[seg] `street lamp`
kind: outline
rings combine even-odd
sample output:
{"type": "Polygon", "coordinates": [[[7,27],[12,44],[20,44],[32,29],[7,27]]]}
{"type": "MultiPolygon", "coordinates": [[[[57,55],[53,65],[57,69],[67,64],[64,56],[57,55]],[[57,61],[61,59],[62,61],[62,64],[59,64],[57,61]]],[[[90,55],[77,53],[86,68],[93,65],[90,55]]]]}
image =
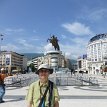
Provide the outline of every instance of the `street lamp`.
{"type": "Polygon", "coordinates": [[[1,49],[3,37],[5,35],[0,34],[1,45],[0,46],[0,53],[2,50],[1,49]]]}
{"type": "Polygon", "coordinates": [[[0,47],[0,57],[1,55],[0,62],[0,70],[1,72],[2,65],[3,61],[2,63],[2,54],[1,56],[2,50],[1,49],[3,37],[5,35],[0,34],[0,38],[1,42],[0,47]]]}

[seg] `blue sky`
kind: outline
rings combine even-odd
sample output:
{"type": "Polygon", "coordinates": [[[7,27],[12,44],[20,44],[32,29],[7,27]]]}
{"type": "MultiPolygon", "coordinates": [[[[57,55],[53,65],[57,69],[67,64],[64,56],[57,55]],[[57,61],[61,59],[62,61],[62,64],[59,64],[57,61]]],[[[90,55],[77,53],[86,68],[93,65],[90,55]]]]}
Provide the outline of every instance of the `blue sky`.
{"type": "Polygon", "coordinates": [[[107,17],[107,0],[92,0],[94,1],[88,0],[0,0],[0,34],[4,34],[2,44],[0,40],[0,45],[2,45],[2,50],[8,50],[23,53],[27,52],[28,53],[38,53],[45,52],[53,48],[52,47],[47,41],[48,38],[50,38],[50,35],[55,35],[58,37],[61,50],[67,57],[72,58],[76,58],[81,55],[86,53],[86,47],[90,38],[91,38],[97,34],[103,33],[107,33],[107,25],[106,21],[107,17]]]}

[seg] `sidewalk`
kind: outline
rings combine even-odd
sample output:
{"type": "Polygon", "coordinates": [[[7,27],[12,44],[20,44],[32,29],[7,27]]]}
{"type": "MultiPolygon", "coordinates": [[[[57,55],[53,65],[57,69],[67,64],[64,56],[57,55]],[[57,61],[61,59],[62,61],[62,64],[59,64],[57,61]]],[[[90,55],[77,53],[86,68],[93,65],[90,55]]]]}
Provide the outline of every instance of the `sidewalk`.
{"type": "MultiPolygon", "coordinates": [[[[58,88],[60,96],[60,103],[59,101],[60,107],[106,107],[107,105],[107,75],[104,79],[104,77],[100,75],[95,76],[94,74],[93,77],[94,75],[98,80],[98,82],[101,84],[98,86],[58,86],[58,88]]],[[[0,107],[27,107],[25,99],[26,93],[27,95],[28,86],[26,87],[7,87],[6,89],[6,93],[4,97],[5,103],[0,104],[0,107]]]]}
{"type": "MultiPolygon", "coordinates": [[[[86,86],[82,87],[78,86],[59,86],[58,88],[61,100],[60,101],[60,107],[106,107],[107,105],[107,87],[91,86],[86,86]]],[[[6,89],[6,93],[4,98],[5,102],[5,103],[0,104],[0,107],[27,107],[25,99],[26,92],[27,94],[28,87],[18,88],[13,87],[9,87],[6,89]]]]}

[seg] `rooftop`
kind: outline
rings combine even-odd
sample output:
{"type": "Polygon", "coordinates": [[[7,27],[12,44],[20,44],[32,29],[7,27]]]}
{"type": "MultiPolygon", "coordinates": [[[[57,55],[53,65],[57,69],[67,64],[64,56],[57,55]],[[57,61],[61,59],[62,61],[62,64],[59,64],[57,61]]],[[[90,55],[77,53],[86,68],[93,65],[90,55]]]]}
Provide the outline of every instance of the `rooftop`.
{"type": "Polygon", "coordinates": [[[91,38],[89,42],[92,42],[100,39],[104,39],[107,38],[107,33],[103,34],[99,34],[91,38]]]}

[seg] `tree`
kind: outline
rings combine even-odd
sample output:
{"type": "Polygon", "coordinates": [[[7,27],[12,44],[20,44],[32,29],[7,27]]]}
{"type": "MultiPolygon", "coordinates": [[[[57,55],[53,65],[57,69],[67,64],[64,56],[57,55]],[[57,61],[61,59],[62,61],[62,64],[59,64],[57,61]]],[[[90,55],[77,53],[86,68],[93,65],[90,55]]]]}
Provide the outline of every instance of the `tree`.
{"type": "Polygon", "coordinates": [[[35,72],[37,70],[32,62],[29,66],[31,68],[32,72],[35,72]]]}

